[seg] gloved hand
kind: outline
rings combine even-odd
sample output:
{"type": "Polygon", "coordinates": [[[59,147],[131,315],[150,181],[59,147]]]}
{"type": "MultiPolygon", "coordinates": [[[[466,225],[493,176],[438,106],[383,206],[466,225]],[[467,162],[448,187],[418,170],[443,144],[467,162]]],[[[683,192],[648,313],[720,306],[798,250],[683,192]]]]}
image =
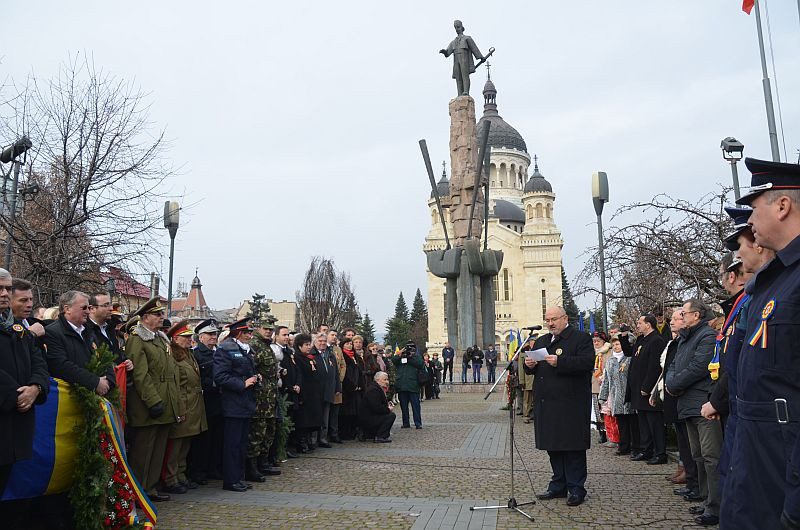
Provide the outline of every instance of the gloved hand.
{"type": "Polygon", "coordinates": [[[164,407],[163,402],[159,402],[159,403],[149,408],[149,414],[150,418],[155,419],[161,416],[164,411],[164,407]]]}

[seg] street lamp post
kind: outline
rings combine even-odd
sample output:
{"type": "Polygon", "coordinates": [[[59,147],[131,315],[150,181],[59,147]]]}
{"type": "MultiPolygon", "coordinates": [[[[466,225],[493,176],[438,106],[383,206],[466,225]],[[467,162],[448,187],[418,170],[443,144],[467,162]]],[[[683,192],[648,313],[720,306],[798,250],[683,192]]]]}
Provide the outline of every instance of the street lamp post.
{"type": "MultiPolygon", "coordinates": [[[[32,142],[24,135],[13,144],[5,148],[0,155],[0,162],[7,163],[13,161],[13,168],[14,174],[12,184],[10,199],[9,225],[5,249],[5,266],[6,270],[10,270],[11,266],[13,233],[16,216],[16,207],[21,163],[19,159],[20,155],[24,155],[32,146],[32,142]]],[[[6,187],[4,181],[3,190],[6,187]]]]}
{"type": "Polygon", "coordinates": [[[738,175],[737,164],[743,157],[743,151],[744,147],[742,143],[732,137],[726,137],[721,142],[721,146],[723,158],[731,164],[731,168],[735,198],[737,201],[740,197],[740,189],[738,175]]]}
{"type": "Polygon", "coordinates": [[[601,283],[602,305],[603,320],[602,325],[603,331],[607,333],[608,329],[607,300],[607,296],[605,274],[604,247],[604,243],[602,221],[602,214],[604,205],[609,199],[609,189],[607,176],[605,172],[600,171],[593,173],[592,180],[592,193],[593,203],[597,218],[601,283]]]}
{"type": "Polygon", "coordinates": [[[169,276],[168,283],[168,293],[167,318],[171,317],[172,288],[173,282],[174,248],[175,239],[179,225],[179,213],[180,207],[177,201],[166,201],[164,208],[164,225],[169,231],[171,241],[170,246],[169,276]]]}

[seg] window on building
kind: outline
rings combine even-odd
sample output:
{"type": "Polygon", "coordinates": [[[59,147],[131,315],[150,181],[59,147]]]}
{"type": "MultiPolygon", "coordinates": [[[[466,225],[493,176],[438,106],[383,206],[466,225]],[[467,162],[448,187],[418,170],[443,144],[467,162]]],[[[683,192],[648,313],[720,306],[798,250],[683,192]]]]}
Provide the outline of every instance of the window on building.
{"type": "Polygon", "coordinates": [[[532,205],[528,204],[526,207],[526,218],[529,219],[533,219],[534,214],[534,210],[532,205]]]}
{"type": "Polygon", "coordinates": [[[493,288],[495,301],[499,301],[500,300],[499,295],[499,291],[498,280],[496,276],[492,279],[493,284],[493,288]]]}
{"type": "Polygon", "coordinates": [[[542,218],[543,216],[543,207],[541,203],[538,203],[536,206],[536,218],[542,218]]]}
{"type": "Polygon", "coordinates": [[[512,299],[512,293],[511,274],[507,268],[503,270],[503,300],[508,301],[512,299]]]}
{"type": "Polygon", "coordinates": [[[551,218],[552,216],[552,205],[548,204],[546,208],[546,216],[547,218],[551,218]]]}
{"type": "Polygon", "coordinates": [[[547,303],[546,290],[542,288],[541,295],[541,303],[542,319],[544,322],[547,308],[547,303]]]}

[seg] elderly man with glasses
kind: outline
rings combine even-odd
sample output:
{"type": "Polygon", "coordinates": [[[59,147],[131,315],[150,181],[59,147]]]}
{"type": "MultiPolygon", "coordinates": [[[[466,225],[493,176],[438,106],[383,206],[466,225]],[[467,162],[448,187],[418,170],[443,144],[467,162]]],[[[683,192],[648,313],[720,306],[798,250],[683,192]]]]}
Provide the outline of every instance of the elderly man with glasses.
{"type": "Polygon", "coordinates": [[[676,354],[671,369],[666,373],[665,389],[671,395],[677,397],[678,419],[685,420],[692,456],[698,469],[699,495],[687,495],[685,500],[698,501],[705,499],[703,505],[693,509],[696,523],[702,525],[714,525],[719,522],[720,494],[718,465],[722,444],[722,430],[720,422],[703,418],[701,409],[715,385],[710,376],[708,366],[714,354],[716,342],[716,333],[707,323],[713,317],[710,308],[697,298],[685,301],[680,312],[684,320],[684,327],[680,332],[676,354]]]}

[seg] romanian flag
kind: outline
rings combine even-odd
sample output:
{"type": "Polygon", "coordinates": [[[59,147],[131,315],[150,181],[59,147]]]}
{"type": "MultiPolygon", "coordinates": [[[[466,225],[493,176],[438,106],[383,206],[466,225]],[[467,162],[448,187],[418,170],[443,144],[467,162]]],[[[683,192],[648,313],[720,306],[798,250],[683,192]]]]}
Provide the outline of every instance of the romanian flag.
{"type": "Polygon", "coordinates": [[[755,4],[755,0],[743,0],[742,9],[743,11],[749,15],[755,4]]]}

